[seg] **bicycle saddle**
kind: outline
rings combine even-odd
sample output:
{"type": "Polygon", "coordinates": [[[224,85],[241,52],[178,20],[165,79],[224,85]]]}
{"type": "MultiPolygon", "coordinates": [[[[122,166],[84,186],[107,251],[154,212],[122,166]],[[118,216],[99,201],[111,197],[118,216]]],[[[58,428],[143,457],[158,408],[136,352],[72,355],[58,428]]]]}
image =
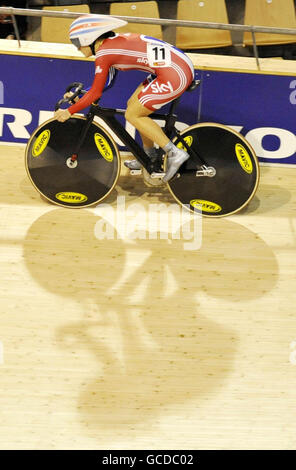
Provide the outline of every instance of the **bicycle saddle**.
{"type": "Polygon", "coordinates": [[[189,87],[188,87],[186,91],[194,91],[199,85],[201,81],[199,80],[193,80],[189,87]]]}

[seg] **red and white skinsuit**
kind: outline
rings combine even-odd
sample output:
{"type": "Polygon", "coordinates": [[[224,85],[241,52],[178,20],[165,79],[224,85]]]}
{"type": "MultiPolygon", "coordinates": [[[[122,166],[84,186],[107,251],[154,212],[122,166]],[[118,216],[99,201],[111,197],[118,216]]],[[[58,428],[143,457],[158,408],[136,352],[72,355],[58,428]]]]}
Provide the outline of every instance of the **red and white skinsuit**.
{"type": "Polygon", "coordinates": [[[96,54],[95,67],[95,77],[92,85],[89,91],[76,103],[67,109],[72,114],[77,113],[89,106],[101,96],[104,88],[110,67],[123,71],[130,70],[141,70],[156,76],[152,81],[144,80],[144,87],[138,96],[140,103],[145,107],[152,111],[161,107],[181,95],[190,85],[194,78],[194,68],[188,56],[180,50],[169,44],[157,39],[143,35],[126,33],[128,34],[117,34],[113,37],[105,39],[96,54]]]}

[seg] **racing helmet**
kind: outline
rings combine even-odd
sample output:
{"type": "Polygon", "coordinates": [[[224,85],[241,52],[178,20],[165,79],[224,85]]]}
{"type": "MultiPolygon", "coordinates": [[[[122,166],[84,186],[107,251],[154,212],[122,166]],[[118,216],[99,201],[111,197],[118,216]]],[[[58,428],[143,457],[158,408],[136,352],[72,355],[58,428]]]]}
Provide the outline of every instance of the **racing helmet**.
{"type": "Polygon", "coordinates": [[[108,15],[96,15],[90,14],[81,16],[74,20],[70,26],[69,33],[71,42],[78,48],[86,46],[89,46],[94,43],[95,40],[105,33],[113,30],[127,24],[127,22],[123,20],[112,17],[108,15]]]}

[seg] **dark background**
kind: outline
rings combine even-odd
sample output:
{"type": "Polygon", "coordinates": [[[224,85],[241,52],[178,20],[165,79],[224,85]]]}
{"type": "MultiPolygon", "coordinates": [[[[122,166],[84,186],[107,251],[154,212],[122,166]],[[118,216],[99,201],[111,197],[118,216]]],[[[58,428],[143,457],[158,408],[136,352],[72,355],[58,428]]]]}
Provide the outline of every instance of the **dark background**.
{"type": "MultiPolygon", "coordinates": [[[[6,0],[0,0],[0,6],[12,6],[18,8],[41,8],[44,6],[58,6],[78,4],[88,4],[92,13],[108,14],[111,3],[127,1],[125,0],[113,0],[113,2],[105,0],[6,0]]],[[[225,48],[190,50],[189,52],[195,51],[202,53],[207,53],[233,55],[253,56],[253,51],[252,47],[242,47],[242,41],[243,33],[237,32],[231,32],[232,38],[233,46],[225,48]]],[[[258,46],[259,57],[281,57],[292,60],[296,59],[296,43],[284,45],[258,46]]],[[[225,0],[230,25],[231,24],[244,24],[245,0],[225,0]]],[[[159,12],[161,18],[176,19],[177,7],[178,0],[157,0],[159,12]]],[[[40,19],[17,16],[16,18],[22,39],[26,39],[26,32],[31,29],[40,27],[40,19]]],[[[171,43],[175,43],[175,28],[171,26],[167,26],[163,28],[163,35],[165,40],[171,43]]],[[[0,19],[0,37],[5,38],[9,34],[14,34],[12,24],[1,23],[0,19]]],[[[130,3],[135,3],[142,0],[134,0],[130,3]]],[[[294,0],[295,8],[296,10],[296,0],[294,0]]]]}

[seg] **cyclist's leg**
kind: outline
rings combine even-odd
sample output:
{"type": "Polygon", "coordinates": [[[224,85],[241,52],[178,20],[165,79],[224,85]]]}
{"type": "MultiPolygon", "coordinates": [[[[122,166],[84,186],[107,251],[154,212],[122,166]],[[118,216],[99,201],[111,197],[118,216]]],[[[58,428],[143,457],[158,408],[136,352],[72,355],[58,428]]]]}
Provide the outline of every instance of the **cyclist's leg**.
{"type": "Polygon", "coordinates": [[[146,107],[142,105],[139,101],[138,97],[139,93],[143,90],[144,87],[142,83],[136,90],[130,98],[127,104],[127,108],[125,116],[128,122],[130,122],[139,132],[143,141],[143,145],[147,147],[151,146],[155,143],[161,147],[164,147],[169,141],[168,137],[164,133],[161,128],[153,119],[149,118],[149,115],[153,113],[153,110],[146,107]]]}
{"type": "Polygon", "coordinates": [[[165,93],[162,95],[158,92],[157,97],[153,88],[153,91],[149,90],[150,84],[159,82],[159,89],[161,89],[162,82],[157,78],[147,86],[140,85],[129,100],[125,117],[140,133],[143,138],[143,142],[154,142],[168,154],[166,175],[163,180],[165,182],[172,178],[184,161],[186,161],[189,157],[188,153],[183,150],[179,149],[170,141],[161,128],[149,115],[162,106],[182,94],[182,93],[187,87],[180,91],[171,93],[165,93]],[[145,105],[140,102],[140,98],[145,105]]]}
{"type": "MultiPolygon", "coordinates": [[[[148,156],[153,159],[158,159],[158,154],[157,150],[154,146],[155,141],[150,138],[152,137],[148,137],[138,128],[138,123],[134,122],[132,124],[136,127],[140,135],[142,141],[143,147],[148,156]]],[[[132,119],[129,115],[129,113],[133,116],[137,115],[139,112],[137,108],[139,104],[138,97],[139,94],[144,87],[144,85],[140,84],[135,91],[128,101],[127,107],[129,112],[125,115],[128,116],[128,120],[130,123],[132,119]]],[[[124,165],[133,170],[136,169],[141,169],[141,164],[136,160],[127,160],[124,165]]],[[[153,126],[154,121],[150,118],[149,123],[151,124],[150,120],[153,126]]],[[[140,110],[140,114],[141,116],[143,106],[140,105],[141,109],[140,110]]],[[[146,108],[144,108],[144,112],[146,116],[146,108]]],[[[152,114],[150,113],[154,112],[149,110],[148,114],[152,114]]]]}
{"type": "MultiPolygon", "coordinates": [[[[154,147],[154,142],[149,138],[144,135],[140,132],[139,131],[140,137],[141,137],[144,149],[149,149],[154,147]]],[[[131,96],[128,101],[128,105],[134,101],[132,100],[138,100],[138,96],[144,87],[143,83],[141,83],[134,92],[131,96]]]]}

